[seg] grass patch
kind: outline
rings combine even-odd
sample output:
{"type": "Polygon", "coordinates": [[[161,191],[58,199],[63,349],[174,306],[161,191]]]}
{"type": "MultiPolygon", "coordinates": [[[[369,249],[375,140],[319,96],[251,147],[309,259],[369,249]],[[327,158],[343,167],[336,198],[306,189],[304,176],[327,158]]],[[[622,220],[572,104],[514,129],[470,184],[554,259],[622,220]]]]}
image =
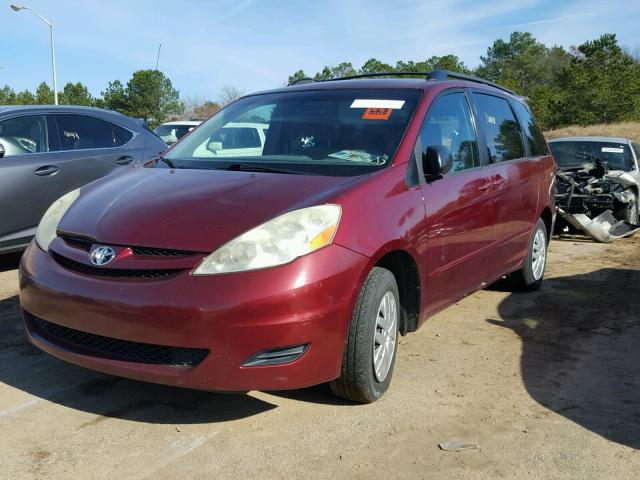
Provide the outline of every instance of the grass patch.
{"type": "Polygon", "coordinates": [[[583,127],[581,126],[571,126],[545,132],[545,137],[549,140],[555,138],[569,136],[611,136],[628,138],[640,143],[640,122],[624,122],[620,123],[592,125],[583,127]]]}

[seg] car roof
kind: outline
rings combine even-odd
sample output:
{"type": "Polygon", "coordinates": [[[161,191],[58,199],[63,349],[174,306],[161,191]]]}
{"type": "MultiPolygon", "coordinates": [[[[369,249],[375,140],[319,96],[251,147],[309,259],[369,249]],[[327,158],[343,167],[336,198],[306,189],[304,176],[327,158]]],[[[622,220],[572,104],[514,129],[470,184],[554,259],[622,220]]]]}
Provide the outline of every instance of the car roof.
{"type": "Polygon", "coordinates": [[[133,130],[139,130],[144,122],[141,120],[126,116],[116,111],[86,106],[64,105],[0,105],[0,116],[5,114],[24,113],[36,114],[37,113],[44,114],[48,113],[52,114],[57,113],[70,113],[91,115],[100,117],[126,127],[133,130]]]}
{"type": "Polygon", "coordinates": [[[522,98],[511,94],[508,92],[482,83],[466,80],[427,80],[423,78],[375,78],[373,79],[353,79],[321,81],[317,82],[311,81],[280,88],[253,93],[248,96],[270,93],[284,93],[297,91],[314,90],[378,89],[419,90],[425,91],[445,85],[451,88],[473,88],[503,95],[522,101],[522,98]]]}
{"type": "Polygon", "coordinates": [[[548,143],[567,142],[577,141],[586,142],[600,142],[623,143],[628,143],[631,141],[629,139],[621,137],[593,136],[571,136],[567,137],[561,137],[549,140],[548,143]]]}

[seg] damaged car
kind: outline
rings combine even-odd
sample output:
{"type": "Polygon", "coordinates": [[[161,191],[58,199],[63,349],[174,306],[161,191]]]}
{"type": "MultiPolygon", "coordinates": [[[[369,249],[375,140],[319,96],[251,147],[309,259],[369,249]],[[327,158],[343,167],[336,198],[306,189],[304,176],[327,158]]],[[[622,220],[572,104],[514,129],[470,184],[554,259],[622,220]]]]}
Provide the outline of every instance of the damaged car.
{"type": "Polygon", "coordinates": [[[608,243],[620,238],[632,235],[640,229],[639,213],[640,189],[640,145],[628,139],[613,137],[564,137],[551,140],[548,143],[558,167],[555,200],[559,215],[556,227],[556,232],[581,231],[597,241],[608,243]]]}

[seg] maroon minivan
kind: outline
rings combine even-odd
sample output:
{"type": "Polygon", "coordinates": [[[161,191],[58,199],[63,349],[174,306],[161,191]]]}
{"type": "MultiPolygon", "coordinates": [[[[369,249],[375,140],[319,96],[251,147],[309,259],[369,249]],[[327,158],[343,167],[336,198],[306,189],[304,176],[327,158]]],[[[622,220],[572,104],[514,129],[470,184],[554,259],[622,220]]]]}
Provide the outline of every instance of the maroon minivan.
{"type": "Polygon", "coordinates": [[[210,118],[150,165],[130,169],[66,194],[49,207],[20,267],[20,300],[29,341],[52,355],[95,370],[146,381],[207,390],[232,391],[295,389],[329,381],[335,394],[357,402],[371,402],[382,396],[390,384],[400,335],[416,330],[429,316],[502,277],[516,290],[538,289],[544,277],[547,245],[554,220],[553,201],[555,166],[544,139],[524,100],[489,81],[436,70],[423,79],[347,79],[339,81],[307,82],[242,98],[210,118]]]}

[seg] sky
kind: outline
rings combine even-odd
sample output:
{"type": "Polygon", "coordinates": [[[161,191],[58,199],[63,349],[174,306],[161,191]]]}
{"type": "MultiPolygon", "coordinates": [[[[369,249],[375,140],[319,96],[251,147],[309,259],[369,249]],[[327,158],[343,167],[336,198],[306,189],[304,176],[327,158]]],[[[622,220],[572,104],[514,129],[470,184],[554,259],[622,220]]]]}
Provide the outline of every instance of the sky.
{"type": "MultiPolygon", "coordinates": [[[[310,76],[325,66],[348,61],[359,67],[370,57],[392,64],[399,60],[423,60],[433,55],[455,54],[473,68],[496,38],[508,39],[512,31],[529,31],[544,44],[568,47],[592,40],[604,33],[616,33],[621,45],[633,50],[640,49],[640,0],[518,0],[439,0],[313,0],[297,1],[275,0],[155,0],[72,1],[68,0],[25,0],[25,4],[37,10],[54,23],[59,89],[68,81],[85,83],[93,95],[99,95],[111,80],[120,79],[124,84],[137,69],[155,68],[158,46],[162,44],[159,67],[171,80],[181,95],[215,100],[224,85],[232,85],[246,93],[282,86],[290,74],[301,68],[310,76]]],[[[42,81],[52,82],[48,26],[29,11],[14,12],[0,0],[0,85],[8,84],[16,90],[33,89],[42,81]]]]}

